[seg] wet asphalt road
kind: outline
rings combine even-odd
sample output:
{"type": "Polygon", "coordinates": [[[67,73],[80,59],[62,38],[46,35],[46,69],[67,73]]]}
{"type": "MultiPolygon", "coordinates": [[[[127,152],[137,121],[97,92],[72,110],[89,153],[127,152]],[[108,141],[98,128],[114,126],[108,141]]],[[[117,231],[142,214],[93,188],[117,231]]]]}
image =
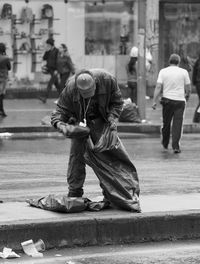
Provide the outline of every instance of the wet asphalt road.
{"type": "Polygon", "coordinates": [[[75,248],[71,249],[51,250],[44,252],[43,258],[32,258],[20,253],[21,257],[22,258],[10,260],[1,260],[3,264],[13,263],[18,264],[200,264],[200,241],[196,241],[166,242],[144,243],[128,245],[121,245],[98,247],[75,248]]]}
{"type": "MultiPolygon", "coordinates": [[[[70,139],[58,138],[28,139],[0,139],[0,199],[7,201],[23,201],[28,198],[38,197],[47,195],[51,193],[67,193],[66,177],[66,173],[70,144],[70,139]]],[[[200,191],[200,134],[184,134],[182,140],[182,154],[173,154],[172,149],[165,153],[163,152],[160,144],[160,138],[141,135],[137,135],[126,139],[123,136],[122,140],[132,160],[138,171],[140,181],[141,195],[154,194],[187,193],[195,193],[200,191]]],[[[90,197],[101,195],[101,190],[96,177],[91,168],[87,167],[87,177],[85,185],[85,196],[90,197]]]]}

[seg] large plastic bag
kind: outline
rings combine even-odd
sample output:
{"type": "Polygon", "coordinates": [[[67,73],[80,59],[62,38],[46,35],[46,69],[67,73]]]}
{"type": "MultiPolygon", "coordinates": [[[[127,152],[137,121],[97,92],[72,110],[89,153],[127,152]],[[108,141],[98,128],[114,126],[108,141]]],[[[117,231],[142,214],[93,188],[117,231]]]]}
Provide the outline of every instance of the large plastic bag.
{"type": "Polygon", "coordinates": [[[138,106],[134,103],[131,102],[131,100],[125,99],[123,104],[123,108],[120,116],[119,119],[120,122],[128,122],[141,123],[141,119],[139,113],[138,106]]]}
{"type": "Polygon", "coordinates": [[[108,200],[102,199],[95,201],[91,201],[91,200],[87,198],[77,197],[67,197],[66,195],[50,194],[44,197],[32,199],[27,199],[26,202],[31,206],[42,209],[56,212],[67,213],[76,213],[84,211],[82,210],[95,211],[99,211],[105,209],[110,208],[110,204],[108,200]]]}
{"type": "Polygon", "coordinates": [[[92,139],[87,141],[85,157],[86,162],[94,171],[100,182],[100,185],[103,190],[104,197],[115,207],[127,210],[136,212],[140,212],[139,193],[140,192],[139,183],[137,172],[135,167],[131,161],[121,141],[118,137],[116,131],[112,131],[108,129],[102,131],[107,131],[108,134],[104,139],[108,139],[108,135],[112,137],[114,132],[118,142],[114,148],[111,144],[111,148],[106,144],[107,148],[105,151],[101,151],[103,148],[105,142],[101,141],[102,145],[101,149],[100,141],[92,142],[92,139]],[[96,146],[98,146],[99,152],[96,151],[96,146]]]}
{"type": "Polygon", "coordinates": [[[104,125],[104,129],[101,136],[100,137],[97,143],[94,145],[92,140],[90,136],[88,142],[95,153],[96,152],[101,152],[113,149],[117,149],[120,144],[119,137],[118,139],[117,131],[113,130],[111,131],[109,127],[109,125],[105,126],[104,125]]]}
{"type": "Polygon", "coordinates": [[[58,212],[69,213],[81,212],[87,208],[88,204],[88,200],[87,198],[75,197],[67,197],[67,195],[61,195],[51,194],[47,196],[38,199],[31,199],[27,200],[27,204],[28,203],[32,206],[46,210],[54,211],[58,212]]]}

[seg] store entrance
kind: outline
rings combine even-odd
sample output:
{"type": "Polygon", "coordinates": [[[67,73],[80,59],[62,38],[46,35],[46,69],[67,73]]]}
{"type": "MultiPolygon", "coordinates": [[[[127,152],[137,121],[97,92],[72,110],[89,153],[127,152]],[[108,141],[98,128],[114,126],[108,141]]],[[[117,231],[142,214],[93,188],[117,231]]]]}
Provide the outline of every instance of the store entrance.
{"type": "Polygon", "coordinates": [[[198,4],[196,0],[195,2],[178,1],[175,3],[171,1],[164,1],[160,3],[160,23],[159,36],[160,68],[164,67],[168,65],[168,60],[171,53],[178,53],[181,58],[181,67],[187,69],[191,74],[192,67],[200,52],[200,0],[198,4]]]}

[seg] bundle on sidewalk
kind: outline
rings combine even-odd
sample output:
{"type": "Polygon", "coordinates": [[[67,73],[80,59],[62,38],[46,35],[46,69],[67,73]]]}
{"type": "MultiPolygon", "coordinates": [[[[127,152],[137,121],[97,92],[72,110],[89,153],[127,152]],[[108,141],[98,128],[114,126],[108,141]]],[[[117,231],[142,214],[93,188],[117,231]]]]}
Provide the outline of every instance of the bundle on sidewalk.
{"type": "Polygon", "coordinates": [[[122,112],[121,113],[119,119],[120,122],[126,122],[137,123],[141,123],[141,119],[139,113],[138,106],[134,103],[132,102],[130,98],[126,98],[128,99],[124,99],[122,112]]]}
{"type": "Polygon", "coordinates": [[[42,209],[52,211],[66,213],[76,213],[81,212],[85,210],[92,211],[99,211],[103,209],[109,208],[110,204],[108,201],[104,200],[95,202],[96,201],[92,201],[87,198],[79,197],[67,197],[67,195],[52,194],[48,195],[48,196],[37,199],[27,199],[27,203],[31,206],[42,209]]]}

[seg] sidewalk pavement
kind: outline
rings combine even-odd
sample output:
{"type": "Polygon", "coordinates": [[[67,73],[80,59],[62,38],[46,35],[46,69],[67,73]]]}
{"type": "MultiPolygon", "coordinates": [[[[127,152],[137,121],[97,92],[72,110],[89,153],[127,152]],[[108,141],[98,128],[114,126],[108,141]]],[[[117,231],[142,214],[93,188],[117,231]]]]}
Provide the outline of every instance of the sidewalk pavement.
{"type": "MultiPolygon", "coordinates": [[[[40,238],[44,240],[47,249],[51,248],[80,246],[131,243],[138,242],[200,238],[200,194],[184,194],[180,195],[148,195],[140,197],[141,203],[142,213],[138,214],[132,213],[126,211],[110,209],[98,212],[89,212],[85,211],[81,213],[65,214],[47,211],[31,207],[24,202],[10,202],[0,204],[0,248],[6,246],[16,250],[22,250],[20,243],[27,240],[32,239],[36,241],[40,238]]],[[[50,114],[55,107],[52,99],[45,104],[35,99],[25,100],[5,100],[5,107],[8,117],[0,121],[0,132],[51,132],[55,131],[53,128],[41,125],[41,121],[45,116],[50,114]]],[[[147,106],[146,111],[146,122],[139,124],[119,124],[119,132],[146,133],[159,133],[161,121],[161,106],[155,112],[151,108],[152,101],[150,99],[146,101],[147,106]]],[[[200,124],[192,124],[192,118],[197,102],[197,95],[192,95],[187,107],[185,115],[184,128],[184,132],[200,132],[200,124]]]]}
{"type": "Polygon", "coordinates": [[[0,248],[7,247],[21,251],[21,242],[31,239],[35,241],[41,238],[45,243],[46,249],[66,247],[117,244],[159,241],[167,240],[190,239],[195,239],[200,238],[200,194],[185,194],[181,195],[149,195],[141,197],[141,201],[142,213],[133,213],[121,210],[109,209],[97,212],[83,211],[85,212],[67,214],[48,211],[32,207],[25,203],[19,202],[11,202],[0,204],[0,248]]]}
{"type": "MultiPolygon", "coordinates": [[[[48,125],[42,125],[41,121],[44,117],[48,117],[55,108],[56,106],[53,99],[49,99],[45,105],[37,99],[6,99],[5,102],[5,110],[8,115],[5,119],[0,118],[0,132],[8,132],[12,133],[19,132],[55,132],[54,128],[48,125]]],[[[151,106],[152,104],[152,99],[146,99],[146,117],[141,124],[133,123],[118,123],[118,131],[128,133],[160,133],[160,128],[162,121],[161,105],[158,104],[157,110],[152,110],[151,106]]],[[[198,99],[196,94],[192,94],[187,106],[185,113],[184,126],[184,133],[200,133],[200,124],[192,123],[194,112],[197,105],[198,99]]]]}

